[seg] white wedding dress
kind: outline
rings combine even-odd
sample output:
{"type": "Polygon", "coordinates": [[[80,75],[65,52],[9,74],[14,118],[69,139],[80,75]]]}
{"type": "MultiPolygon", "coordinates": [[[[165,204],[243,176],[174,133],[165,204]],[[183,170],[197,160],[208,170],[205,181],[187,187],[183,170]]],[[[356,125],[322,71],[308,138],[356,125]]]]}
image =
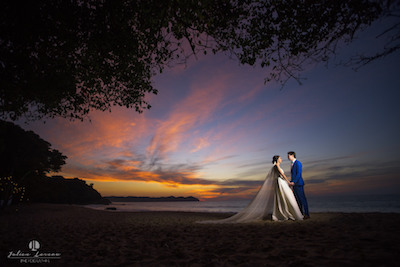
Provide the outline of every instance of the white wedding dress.
{"type": "MultiPolygon", "coordinates": [[[[280,175],[279,175],[275,183],[274,206],[272,216],[273,221],[292,219],[290,220],[302,220],[303,216],[300,210],[297,202],[295,198],[294,194],[287,181],[280,175]]],[[[282,174],[283,172],[282,168],[281,170],[282,174]]],[[[279,168],[278,166],[275,167],[279,168]]]]}
{"type": "Polygon", "coordinates": [[[274,165],[268,173],[263,184],[254,198],[245,209],[234,215],[225,219],[219,220],[200,221],[197,223],[242,223],[251,222],[268,219],[272,212],[272,220],[276,221],[281,220],[286,220],[290,219],[295,220],[302,220],[303,216],[299,208],[293,192],[286,181],[277,170],[278,166],[274,165]]]}

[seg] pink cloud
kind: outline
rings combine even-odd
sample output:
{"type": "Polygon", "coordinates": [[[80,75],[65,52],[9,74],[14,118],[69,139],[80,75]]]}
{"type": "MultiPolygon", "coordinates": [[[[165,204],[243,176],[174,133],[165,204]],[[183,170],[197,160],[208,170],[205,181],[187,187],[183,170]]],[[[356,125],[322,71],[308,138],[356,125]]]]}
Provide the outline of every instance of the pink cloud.
{"type": "MultiPolygon", "coordinates": [[[[227,82],[229,75],[219,75],[209,80],[195,82],[191,89],[191,93],[185,98],[177,103],[167,119],[159,123],[151,143],[147,148],[147,153],[150,155],[154,155],[158,154],[162,157],[168,153],[177,151],[182,143],[189,139],[193,141],[191,134],[195,129],[211,118],[214,112],[221,104],[224,98],[225,93],[229,89],[227,82]]],[[[203,146],[209,141],[203,140],[203,146]]]]}

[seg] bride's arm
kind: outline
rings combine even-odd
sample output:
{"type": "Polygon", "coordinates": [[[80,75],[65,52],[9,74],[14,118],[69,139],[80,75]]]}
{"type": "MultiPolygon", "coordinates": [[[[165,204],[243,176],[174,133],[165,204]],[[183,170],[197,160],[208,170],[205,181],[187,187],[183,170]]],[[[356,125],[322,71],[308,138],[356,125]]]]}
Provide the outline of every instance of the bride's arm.
{"type": "Polygon", "coordinates": [[[290,182],[283,172],[281,171],[280,167],[276,166],[276,168],[278,171],[286,181],[290,184],[290,182]]]}

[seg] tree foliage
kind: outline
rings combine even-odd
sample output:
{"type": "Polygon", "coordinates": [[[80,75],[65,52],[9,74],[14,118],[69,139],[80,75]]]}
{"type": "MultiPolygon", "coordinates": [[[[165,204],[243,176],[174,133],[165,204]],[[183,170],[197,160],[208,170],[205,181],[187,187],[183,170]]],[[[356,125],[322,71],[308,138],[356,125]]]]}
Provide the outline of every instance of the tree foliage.
{"type": "Polygon", "coordinates": [[[0,177],[13,177],[13,180],[19,184],[21,183],[23,179],[29,175],[43,175],[50,172],[58,172],[65,163],[67,157],[57,150],[51,148],[51,144],[39,137],[38,135],[31,131],[25,131],[20,127],[10,122],[0,121],[0,177]]]}
{"type": "MultiPolygon", "coordinates": [[[[31,119],[60,116],[75,119],[84,119],[91,110],[109,110],[116,105],[132,108],[139,112],[151,107],[144,99],[148,93],[157,93],[150,79],[166,67],[183,62],[191,55],[224,52],[238,58],[241,64],[260,65],[268,70],[266,81],[273,79],[283,82],[298,75],[305,63],[311,60],[324,61],[335,51],[338,42],[344,40],[351,41],[357,31],[399,7],[398,1],[384,0],[351,0],[347,1],[327,0],[316,1],[306,0],[185,0],[162,1],[156,0],[45,0],[25,1],[21,0],[7,0],[0,3],[0,116],[14,120],[24,116],[31,119]]],[[[398,24],[393,28],[398,31],[398,24]]],[[[394,47],[398,46],[398,38],[394,47]]]]}
{"type": "Polygon", "coordinates": [[[45,179],[45,174],[51,172],[58,172],[65,163],[67,157],[57,150],[51,148],[51,144],[42,139],[32,131],[26,131],[13,123],[0,120],[0,210],[13,202],[23,201],[27,184],[29,188],[40,187],[40,185],[36,185],[32,180],[36,181],[45,179]]]}

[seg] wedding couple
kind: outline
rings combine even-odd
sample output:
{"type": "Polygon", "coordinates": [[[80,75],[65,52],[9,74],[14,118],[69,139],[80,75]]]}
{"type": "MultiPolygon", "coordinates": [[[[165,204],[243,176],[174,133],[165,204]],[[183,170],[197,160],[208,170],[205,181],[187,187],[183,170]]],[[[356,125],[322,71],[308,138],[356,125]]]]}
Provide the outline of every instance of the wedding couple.
{"type": "Polygon", "coordinates": [[[302,163],[296,159],[296,153],[291,150],[288,154],[288,159],[292,162],[291,173],[291,182],[286,176],[280,165],[283,159],[279,156],[275,155],[272,160],[273,166],[270,171],[269,171],[263,184],[256,195],[247,207],[238,213],[228,218],[220,220],[202,221],[199,223],[241,223],[267,219],[269,215],[272,211],[272,218],[274,221],[285,220],[297,220],[310,219],[309,214],[307,200],[304,193],[304,182],[302,176],[302,163]]]}

